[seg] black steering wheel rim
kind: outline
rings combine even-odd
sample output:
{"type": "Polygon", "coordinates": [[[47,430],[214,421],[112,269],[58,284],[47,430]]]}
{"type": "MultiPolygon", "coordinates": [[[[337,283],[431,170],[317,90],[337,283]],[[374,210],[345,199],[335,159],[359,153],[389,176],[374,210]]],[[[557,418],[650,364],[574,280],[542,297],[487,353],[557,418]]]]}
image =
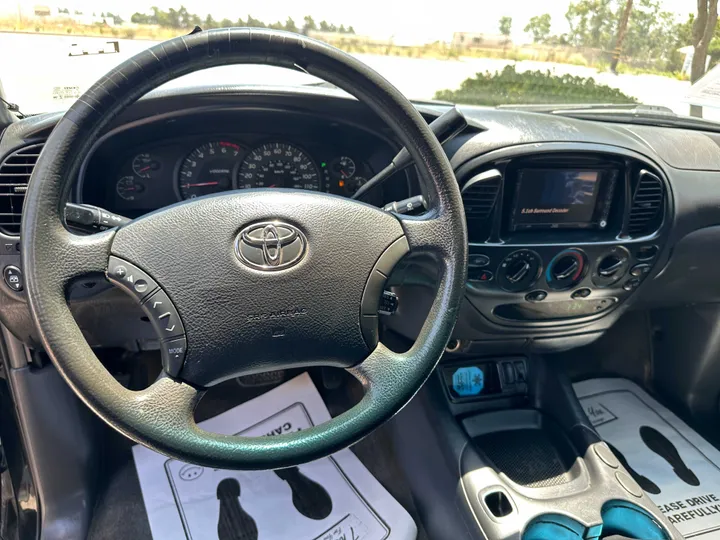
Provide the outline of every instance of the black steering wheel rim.
{"type": "MultiPolygon", "coordinates": [[[[33,173],[26,197],[22,226],[23,258],[29,307],[44,347],[58,370],[80,398],[108,424],[138,442],[175,458],[207,466],[240,469],[267,469],[295,465],[328,455],[359,440],[397,412],[417,392],[440,358],[454,326],[464,290],[467,260],[467,234],[460,192],[446,155],[417,110],[389,83],[358,60],[323,43],[301,36],[280,31],[235,28],[201,32],[160,43],[119,65],[89,89],[66,113],[50,136],[33,173]],[[76,278],[91,273],[107,273],[110,255],[154,258],[151,252],[134,248],[142,232],[168,232],[167,220],[205,211],[211,215],[218,208],[258,214],[270,208],[290,223],[295,219],[319,238],[321,215],[327,208],[348,238],[360,239],[361,225],[338,217],[343,214],[377,222],[392,230],[378,247],[367,241],[368,257],[376,257],[393,243],[403,239],[411,251],[432,251],[441,263],[438,292],[415,344],[407,353],[395,354],[379,343],[361,363],[342,364],[365,386],[365,397],[354,408],[326,423],[301,432],[274,437],[246,439],[202,432],[193,421],[193,410],[203,392],[196,385],[166,376],[139,393],[124,389],[101,365],[71,314],[66,299],[67,286],[76,278]],[[390,216],[361,203],[321,195],[280,192],[221,195],[178,204],[132,223],[125,228],[87,236],[74,235],[64,226],[62,208],[82,162],[101,133],[120,112],[149,91],[174,78],[209,67],[244,63],[258,63],[300,69],[330,82],[358,98],[381,116],[409,151],[420,172],[422,187],[430,208],[423,217],[390,216]],[[309,220],[285,210],[287,204],[303,206],[309,220]]],[[[242,223],[221,222],[234,235],[248,220],[242,223]]],[[[313,254],[319,263],[324,247],[316,242],[313,254]]],[[[224,244],[219,244],[218,257],[226,257],[224,244]]],[[[281,285],[292,282],[290,273],[281,285]]],[[[185,294],[175,285],[178,296],[185,294]]],[[[303,365],[314,365],[305,358],[303,365]]]]}

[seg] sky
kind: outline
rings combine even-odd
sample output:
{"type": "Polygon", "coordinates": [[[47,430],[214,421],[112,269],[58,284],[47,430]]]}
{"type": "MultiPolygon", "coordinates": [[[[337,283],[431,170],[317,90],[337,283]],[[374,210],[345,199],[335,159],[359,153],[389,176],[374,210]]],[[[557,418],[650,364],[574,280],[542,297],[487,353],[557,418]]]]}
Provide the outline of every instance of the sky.
{"type": "MultiPolygon", "coordinates": [[[[385,38],[395,36],[398,41],[415,41],[420,42],[440,40],[450,41],[453,31],[497,33],[500,16],[513,17],[512,38],[519,43],[528,39],[523,29],[531,16],[550,13],[553,23],[553,33],[562,33],[568,30],[564,15],[569,4],[569,0],[446,0],[442,2],[426,0],[254,0],[247,2],[223,0],[21,0],[20,4],[26,9],[38,4],[67,7],[88,12],[110,11],[127,18],[136,11],[147,12],[153,4],[164,9],[185,5],[189,11],[205,16],[209,11],[216,20],[246,18],[248,14],[266,22],[283,21],[290,15],[300,27],[303,16],[310,14],[317,22],[323,19],[336,24],[352,25],[357,33],[385,38]]],[[[694,0],[660,0],[663,9],[672,12],[684,20],[696,7],[694,0]]],[[[7,10],[8,5],[17,4],[17,0],[5,1],[3,10],[7,10]]]]}

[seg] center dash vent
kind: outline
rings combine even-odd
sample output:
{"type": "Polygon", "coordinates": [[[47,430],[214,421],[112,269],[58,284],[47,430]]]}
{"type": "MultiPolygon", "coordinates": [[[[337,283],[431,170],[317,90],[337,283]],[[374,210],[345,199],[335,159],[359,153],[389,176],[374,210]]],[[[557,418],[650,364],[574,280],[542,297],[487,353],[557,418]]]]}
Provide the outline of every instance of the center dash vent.
{"type": "Polygon", "coordinates": [[[638,179],[632,201],[629,217],[628,232],[631,234],[649,234],[659,227],[662,220],[663,214],[662,210],[664,199],[664,193],[663,184],[660,178],[654,174],[646,170],[641,170],[638,175],[638,179]]]}
{"type": "Polygon", "coordinates": [[[481,235],[489,233],[490,218],[496,203],[503,175],[495,169],[482,172],[473,177],[465,183],[461,190],[469,232],[471,237],[477,238],[481,235]]]}
{"type": "Polygon", "coordinates": [[[29,180],[44,143],[39,143],[24,147],[8,155],[0,165],[0,230],[9,234],[19,234],[20,229],[22,209],[29,180]]]}

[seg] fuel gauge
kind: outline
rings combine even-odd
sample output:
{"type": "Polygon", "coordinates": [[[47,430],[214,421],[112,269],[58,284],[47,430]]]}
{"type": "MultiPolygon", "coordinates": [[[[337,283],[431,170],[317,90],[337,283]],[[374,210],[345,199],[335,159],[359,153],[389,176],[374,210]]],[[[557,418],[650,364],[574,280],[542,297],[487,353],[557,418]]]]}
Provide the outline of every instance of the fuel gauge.
{"type": "Polygon", "coordinates": [[[329,167],[330,173],[334,179],[343,180],[347,180],[353,177],[356,171],[356,164],[352,158],[345,156],[341,156],[331,161],[329,167]]]}

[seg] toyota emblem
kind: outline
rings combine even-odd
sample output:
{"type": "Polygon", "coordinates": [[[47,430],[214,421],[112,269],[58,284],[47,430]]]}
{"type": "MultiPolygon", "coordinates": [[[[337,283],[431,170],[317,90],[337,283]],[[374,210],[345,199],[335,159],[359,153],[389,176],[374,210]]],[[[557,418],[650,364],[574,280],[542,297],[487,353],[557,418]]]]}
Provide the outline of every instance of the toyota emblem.
{"type": "Polygon", "coordinates": [[[286,223],[274,221],[254,224],[242,229],[236,238],[235,249],[237,257],[248,266],[255,269],[267,271],[273,271],[288,268],[298,263],[305,254],[306,240],[302,232],[295,227],[286,223]]]}

